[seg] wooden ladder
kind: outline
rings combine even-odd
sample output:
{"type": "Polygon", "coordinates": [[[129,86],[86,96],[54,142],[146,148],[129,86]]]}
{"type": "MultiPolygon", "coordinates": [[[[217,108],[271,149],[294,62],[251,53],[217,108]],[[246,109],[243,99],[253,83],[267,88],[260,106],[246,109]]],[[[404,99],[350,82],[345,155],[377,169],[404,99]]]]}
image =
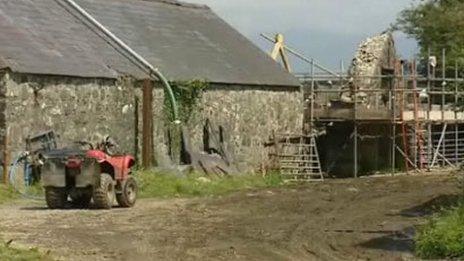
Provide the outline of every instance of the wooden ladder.
{"type": "Polygon", "coordinates": [[[410,150],[408,154],[412,156],[412,160],[414,163],[417,170],[429,169],[430,161],[431,158],[427,149],[429,145],[428,138],[428,132],[426,128],[425,129],[423,124],[414,124],[414,128],[410,128],[410,131],[408,137],[410,137],[409,142],[409,148],[410,150]]]}
{"type": "Polygon", "coordinates": [[[417,86],[417,81],[416,79],[417,75],[417,71],[416,60],[414,60],[411,66],[412,75],[414,80],[413,81],[413,92],[414,114],[414,129],[415,149],[417,161],[417,166],[419,170],[423,170],[424,168],[428,168],[428,164],[429,158],[425,149],[426,142],[425,138],[427,137],[427,130],[424,128],[419,115],[420,111],[419,109],[420,105],[419,96],[419,92],[417,86]]]}
{"type": "MultiPolygon", "coordinates": [[[[403,152],[402,154],[404,158],[405,168],[406,172],[410,172],[409,171],[411,167],[416,168],[410,158],[411,153],[410,152],[410,145],[408,138],[409,138],[408,133],[408,127],[404,119],[405,105],[406,101],[404,89],[405,87],[403,82],[399,77],[404,77],[404,72],[401,64],[399,60],[396,60],[395,65],[395,74],[396,78],[395,83],[395,89],[400,90],[396,93],[397,99],[394,99],[398,104],[393,103],[392,106],[398,105],[400,110],[399,119],[399,123],[401,124],[402,142],[404,154],[403,152]]],[[[393,124],[396,124],[396,115],[393,115],[393,124]]],[[[397,139],[394,136],[393,139],[397,139]]]]}
{"type": "Polygon", "coordinates": [[[286,181],[323,181],[324,177],[322,172],[319,154],[318,153],[316,139],[314,135],[310,136],[300,136],[293,139],[288,134],[281,145],[281,153],[278,155],[280,168],[281,173],[286,181]],[[295,139],[299,140],[295,143],[295,139]]]}

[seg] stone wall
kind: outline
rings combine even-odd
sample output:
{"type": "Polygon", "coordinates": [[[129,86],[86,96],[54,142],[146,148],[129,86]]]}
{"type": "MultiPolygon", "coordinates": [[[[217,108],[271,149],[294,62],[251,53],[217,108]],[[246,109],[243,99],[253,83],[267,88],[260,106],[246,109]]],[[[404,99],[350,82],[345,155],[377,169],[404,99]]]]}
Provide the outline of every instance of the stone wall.
{"type": "MultiPolygon", "coordinates": [[[[130,79],[115,80],[87,79],[64,77],[36,76],[7,73],[2,77],[0,89],[6,93],[0,97],[0,105],[4,100],[6,104],[3,115],[9,130],[10,144],[15,153],[24,149],[24,139],[29,135],[51,129],[60,135],[60,143],[64,146],[83,139],[95,142],[106,134],[114,137],[121,146],[121,150],[140,155],[142,136],[142,98],[141,83],[130,79]]],[[[193,148],[202,149],[202,129],[206,119],[225,128],[235,159],[248,170],[267,164],[268,152],[262,144],[269,140],[273,132],[281,133],[286,131],[297,132],[301,130],[303,114],[302,98],[298,90],[280,89],[272,88],[262,89],[223,85],[221,86],[212,86],[204,93],[198,108],[198,112],[190,127],[193,148]]],[[[167,155],[168,150],[165,119],[163,111],[163,89],[154,88],[154,138],[156,163],[163,165],[172,163],[167,155]]]]}
{"type": "MultiPolygon", "coordinates": [[[[268,152],[262,145],[271,138],[273,132],[277,133],[283,133],[288,131],[292,133],[296,133],[300,132],[302,128],[303,110],[303,99],[299,91],[286,91],[273,88],[259,90],[250,88],[245,89],[235,86],[212,86],[203,96],[201,107],[200,123],[204,123],[207,118],[211,120],[215,125],[222,125],[225,129],[230,140],[231,148],[236,160],[243,163],[247,167],[254,169],[258,168],[261,164],[268,165],[268,152]]],[[[193,145],[197,147],[201,147],[201,124],[198,124],[194,129],[194,140],[193,145]]]]}
{"type": "MultiPolygon", "coordinates": [[[[228,148],[234,157],[244,171],[250,171],[269,165],[269,150],[264,148],[263,144],[269,141],[273,133],[300,132],[302,128],[303,112],[303,98],[298,89],[291,90],[270,87],[258,89],[251,87],[244,87],[228,85],[212,85],[203,94],[198,109],[188,127],[191,135],[191,148],[201,151],[203,147],[203,126],[208,118],[216,126],[223,126],[226,132],[228,148]]],[[[162,109],[159,105],[163,100],[163,91],[158,88],[154,92],[155,140],[155,156],[157,164],[166,165],[172,164],[166,156],[168,149],[166,145],[166,130],[161,123],[165,118],[162,109]]]]}
{"type": "Polygon", "coordinates": [[[382,68],[393,68],[396,57],[396,53],[395,44],[391,33],[386,33],[379,35],[367,39],[361,43],[358,49],[350,67],[349,76],[353,78],[355,87],[360,90],[371,89],[377,89],[382,87],[381,84],[382,81],[380,77],[372,77],[382,75],[382,68]]]}
{"type": "Polygon", "coordinates": [[[6,105],[4,114],[9,132],[10,145],[14,153],[23,150],[25,145],[24,140],[27,136],[48,130],[53,130],[60,135],[59,142],[61,146],[67,146],[79,140],[97,141],[106,135],[114,136],[123,150],[133,151],[135,138],[134,129],[134,93],[129,80],[116,81],[112,80],[103,80],[62,77],[36,76],[7,73],[3,77],[6,105]]]}
{"type": "Polygon", "coordinates": [[[353,103],[355,99],[354,94],[355,90],[357,90],[357,101],[362,103],[368,107],[381,105],[386,106],[386,100],[387,92],[363,92],[363,90],[384,89],[390,85],[385,85],[385,80],[380,77],[384,72],[384,69],[393,69],[396,57],[396,52],[394,40],[391,33],[385,33],[367,39],[361,43],[356,53],[349,70],[349,79],[348,92],[343,93],[341,97],[343,101],[353,103]]]}

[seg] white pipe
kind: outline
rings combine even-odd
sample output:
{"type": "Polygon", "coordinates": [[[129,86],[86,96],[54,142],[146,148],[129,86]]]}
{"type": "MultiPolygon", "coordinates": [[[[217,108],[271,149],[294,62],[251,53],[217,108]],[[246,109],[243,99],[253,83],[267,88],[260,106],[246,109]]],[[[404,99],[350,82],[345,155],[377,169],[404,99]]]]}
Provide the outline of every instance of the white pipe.
{"type": "MultiPolygon", "coordinates": [[[[72,0],[63,0],[66,2],[77,11],[82,15],[95,26],[100,30],[107,36],[110,38],[131,55],[139,62],[143,64],[146,68],[144,69],[147,69],[151,71],[158,71],[158,69],[153,66],[146,60],[129,46],[125,43],[119,38],[110,31],[103,25],[92,16],[85,10],[72,0]]],[[[61,0],[56,0],[59,1],[61,0]]]]}
{"type": "MultiPolygon", "coordinates": [[[[319,64],[319,62],[313,58],[307,58],[303,55],[299,53],[290,47],[286,45],[284,45],[284,48],[289,52],[294,55],[298,58],[309,64],[312,64],[314,61],[314,66],[320,69],[321,70],[326,72],[336,77],[342,77],[341,75],[337,74],[329,69],[319,64]]],[[[270,37],[262,33],[263,34],[260,34],[263,38],[273,43],[275,43],[275,41],[270,37]]]]}
{"type": "MultiPolygon", "coordinates": [[[[162,82],[170,97],[172,108],[173,106],[174,121],[177,125],[181,123],[178,119],[178,110],[176,101],[171,87],[168,81],[161,72],[135,51],[118,37],[115,35],[85,10],[72,0],[64,0],[67,4],[81,14],[81,15],[95,26],[108,37],[123,49],[136,60],[136,61],[140,63],[139,67],[145,67],[141,69],[147,70],[150,77],[153,77],[153,75],[162,82]]],[[[60,0],[54,0],[59,3],[60,3],[60,0]]]]}

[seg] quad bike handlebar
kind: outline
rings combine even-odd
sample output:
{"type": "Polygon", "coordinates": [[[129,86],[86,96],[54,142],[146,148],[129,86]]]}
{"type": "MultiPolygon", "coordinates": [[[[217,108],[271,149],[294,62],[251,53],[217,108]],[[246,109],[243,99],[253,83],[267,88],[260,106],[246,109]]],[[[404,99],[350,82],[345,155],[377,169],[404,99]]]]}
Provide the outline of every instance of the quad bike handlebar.
{"type": "Polygon", "coordinates": [[[100,150],[104,152],[109,155],[115,155],[114,150],[120,146],[109,136],[105,136],[102,141],[101,141],[97,143],[93,144],[91,142],[85,141],[80,141],[74,142],[82,146],[88,146],[88,149],[93,150],[100,150]]]}
{"type": "Polygon", "coordinates": [[[92,150],[94,149],[93,144],[89,143],[91,142],[83,141],[77,141],[73,143],[80,145],[81,146],[87,146],[90,147],[88,148],[92,150]]]}

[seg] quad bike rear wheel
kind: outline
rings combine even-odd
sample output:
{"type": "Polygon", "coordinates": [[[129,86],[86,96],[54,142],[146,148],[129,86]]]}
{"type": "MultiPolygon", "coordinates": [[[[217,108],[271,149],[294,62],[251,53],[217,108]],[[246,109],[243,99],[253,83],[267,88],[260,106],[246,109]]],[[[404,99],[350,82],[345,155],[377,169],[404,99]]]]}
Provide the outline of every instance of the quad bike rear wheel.
{"type": "Polygon", "coordinates": [[[67,201],[67,195],[66,190],[65,188],[47,187],[45,189],[45,197],[47,205],[50,209],[61,209],[65,208],[67,201]]]}
{"type": "Polygon", "coordinates": [[[108,209],[112,208],[114,202],[115,196],[115,187],[113,179],[109,174],[103,173],[101,174],[100,175],[100,184],[99,186],[94,188],[93,197],[94,202],[96,207],[102,209],[108,209]]]}
{"type": "Polygon", "coordinates": [[[121,183],[121,193],[116,194],[116,198],[119,205],[119,206],[127,208],[129,207],[133,207],[135,204],[137,199],[138,187],[136,180],[131,176],[129,176],[126,180],[121,183]]]}

